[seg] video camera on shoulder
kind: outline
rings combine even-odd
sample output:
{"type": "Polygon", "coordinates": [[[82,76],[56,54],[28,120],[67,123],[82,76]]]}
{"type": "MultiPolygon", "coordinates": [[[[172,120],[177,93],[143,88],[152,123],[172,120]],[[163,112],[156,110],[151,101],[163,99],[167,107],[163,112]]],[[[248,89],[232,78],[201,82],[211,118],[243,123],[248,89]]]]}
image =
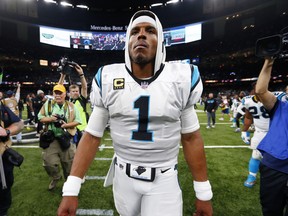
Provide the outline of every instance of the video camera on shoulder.
{"type": "Polygon", "coordinates": [[[75,62],[71,61],[70,61],[68,57],[62,57],[59,61],[57,71],[66,75],[71,73],[71,71],[75,68],[73,67],[77,64],[75,62]]]}
{"type": "MultiPolygon", "coordinates": [[[[255,56],[259,57],[269,57],[280,58],[288,58],[288,32],[284,33],[282,33],[275,35],[258,39],[256,42],[255,56]]],[[[286,27],[280,32],[284,32],[284,30],[288,31],[288,27],[286,27]]]]}

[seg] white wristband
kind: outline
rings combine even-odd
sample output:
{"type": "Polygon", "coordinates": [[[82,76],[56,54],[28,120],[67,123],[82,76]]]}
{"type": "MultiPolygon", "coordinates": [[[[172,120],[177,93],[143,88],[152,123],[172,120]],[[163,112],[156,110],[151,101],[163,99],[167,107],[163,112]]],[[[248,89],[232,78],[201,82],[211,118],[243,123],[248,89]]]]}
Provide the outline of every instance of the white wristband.
{"type": "Polygon", "coordinates": [[[78,177],[74,176],[68,176],[67,180],[66,181],[63,186],[62,191],[62,196],[78,196],[78,195],[80,191],[82,179],[78,177]]]}
{"type": "Polygon", "coordinates": [[[213,196],[211,184],[210,183],[208,179],[207,181],[203,182],[193,181],[194,190],[196,194],[197,199],[204,201],[208,201],[212,199],[213,196]]]}

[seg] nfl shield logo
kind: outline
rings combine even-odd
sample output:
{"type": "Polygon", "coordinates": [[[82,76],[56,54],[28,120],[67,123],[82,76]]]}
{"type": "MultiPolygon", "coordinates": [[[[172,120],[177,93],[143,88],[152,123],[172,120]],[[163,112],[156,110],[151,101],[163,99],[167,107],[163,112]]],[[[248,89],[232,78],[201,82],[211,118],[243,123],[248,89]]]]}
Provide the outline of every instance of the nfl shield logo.
{"type": "Polygon", "coordinates": [[[145,81],[141,82],[141,86],[144,90],[145,89],[148,87],[149,83],[145,81]]]}

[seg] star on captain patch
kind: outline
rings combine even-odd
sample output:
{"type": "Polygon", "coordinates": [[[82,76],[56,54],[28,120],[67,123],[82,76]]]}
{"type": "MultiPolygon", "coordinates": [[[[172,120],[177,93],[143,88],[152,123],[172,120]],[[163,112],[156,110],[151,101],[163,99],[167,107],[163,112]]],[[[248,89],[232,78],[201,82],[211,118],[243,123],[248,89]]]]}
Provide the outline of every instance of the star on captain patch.
{"type": "Polygon", "coordinates": [[[146,89],[148,87],[149,83],[145,81],[142,81],[141,84],[142,89],[146,89]]]}

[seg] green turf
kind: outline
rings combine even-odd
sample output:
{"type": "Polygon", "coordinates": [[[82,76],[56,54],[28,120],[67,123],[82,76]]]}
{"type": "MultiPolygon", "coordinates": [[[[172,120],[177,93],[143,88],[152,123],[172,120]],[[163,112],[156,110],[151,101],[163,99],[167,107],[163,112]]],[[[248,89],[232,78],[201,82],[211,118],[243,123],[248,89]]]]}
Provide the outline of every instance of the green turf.
{"type": "MultiPolygon", "coordinates": [[[[214,191],[213,206],[215,216],[257,216],[261,215],[261,209],[259,199],[259,179],[254,188],[250,189],[242,186],[248,174],[248,164],[251,154],[251,150],[247,148],[205,148],[208,165],[208,174],[214,191]]],[[[41,153],[41,149],[17,148],[17,151],[24,155],[25,159],[21,169],[15,168],[15,181],[12,192],[13,194],[13,203],[11,208],[8,213],[13,216],[48,216],[56,215],[57,209],[61,199],[61,188],[63,184],[63,180],[59,182],[56,189],[52,192],[48,192],[49,179],[42,166],[41,153]]],[[[103,188],[103,180],[86,180],[85,184],[82,186],[80,194],[79,208],[84,209],[112,209],[115,216],[117,215],[113,202],[112,187],[103,188]]],[[[224,122],[218,120],[220,116],[218,111],[216,129],[206,129],[206,117],[205,113],[198,113],[202,134],[205,142],[205,146],[245,146],[240,137],[240,133],[235,133],[234,128],[230,128],[231,122],[229,122],[227,116],[224,122]]],[[[195,200],[192,184],[192,179],[187,166],[184,160],[182,150],[180,150],[179,161],[179,179],[183,194],[184,205],[183,216],[191,216],[195,210],[193,205],[195,200]]],[[[95,159],[87,174],[89,176],[105,176],[111,161],[96,161],[95,159]]],[[[113,149],[105,149],[97,153],[97,157],[102,158],[111,158],[113,154],[113,149]]],[[[111,146],[111,141],[104,138],[110,138],[108,131],[102,141],[105,146],[111,146]]],[[[198,105],[199,109],[204,108],[198,105]]]]}

